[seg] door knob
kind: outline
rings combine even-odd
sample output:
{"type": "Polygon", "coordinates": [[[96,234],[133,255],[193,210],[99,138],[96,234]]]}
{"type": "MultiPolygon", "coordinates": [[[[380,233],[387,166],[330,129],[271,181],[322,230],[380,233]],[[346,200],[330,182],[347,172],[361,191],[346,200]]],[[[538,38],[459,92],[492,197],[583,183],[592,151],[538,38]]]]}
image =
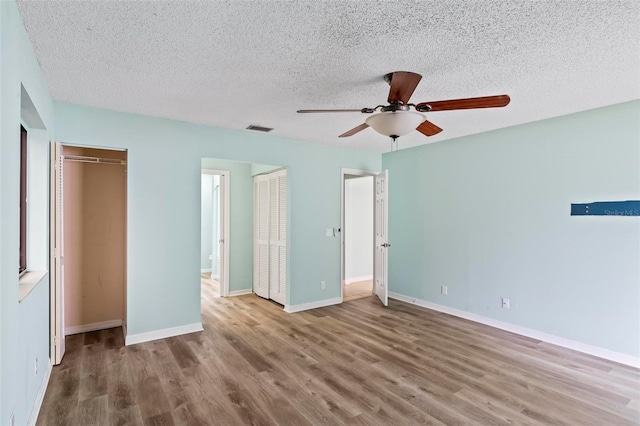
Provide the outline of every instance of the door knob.
{"type": "Polygon", "coordinates": [[[384,243],[380,246],[384,247],[388,247],[387,248],[391,246],[389,243],[384,243]]]}

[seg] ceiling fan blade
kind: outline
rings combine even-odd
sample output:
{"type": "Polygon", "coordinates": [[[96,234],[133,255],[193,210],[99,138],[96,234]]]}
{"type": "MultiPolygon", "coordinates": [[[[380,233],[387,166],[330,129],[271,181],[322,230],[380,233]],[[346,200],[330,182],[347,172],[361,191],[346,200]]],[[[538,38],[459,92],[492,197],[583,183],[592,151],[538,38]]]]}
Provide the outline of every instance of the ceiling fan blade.
{"type": "Polygon", "coordinates": [[[420,74],[403,71],[392,72],[390,78],[390,85],[391,85],[388,98],[388,102],[391,103],[395,101],[400,101],[404,104],[407,104],[411,96],[415,90],[422,77],[420,74]]]}
{"type": "Polygon", "coordinates": [[[348,137],[353,135],[369,127],[370,126],[365,123],[362,123],[362,124],[338,136],[341,138],[344,137],[348,137]]]}
{"type": "Polygon", "coordinates": [[[364,112],[363,109],[315,109],[313,110],[297,110],[297,113],[328,113],[347,112],[364,112]]]}
{"type": "Polygon", "coordinates": [[[437,134],[444,130],[433,123],[427,120],[426,120],[415,129],[420,132],[426,136],[432,136],[437,134]]]}
{"type": "Polygon", "coordinates": [[[437,101],[420,103],[415,106],[417,110],[423,109],[425,111],[439,111],[452,110],[467,109],[486,108],[503,107],[509,104],[510,100],[509,95],[503,95],[480,97],[437,101]]]}

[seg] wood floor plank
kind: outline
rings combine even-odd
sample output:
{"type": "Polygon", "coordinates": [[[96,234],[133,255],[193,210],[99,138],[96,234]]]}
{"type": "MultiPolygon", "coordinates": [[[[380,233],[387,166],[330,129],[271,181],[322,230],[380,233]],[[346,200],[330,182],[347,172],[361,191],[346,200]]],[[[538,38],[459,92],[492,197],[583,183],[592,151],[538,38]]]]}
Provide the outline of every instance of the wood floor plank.
{"type": "Polygon", "coordinates": [[[287,315],[281,306],[253,295],[220,299],[211,285],[202,287],[202,316],[204,331],[125,347],[121,328],[67,336],[67,352],[60,366],[54,366],[37,425],[109,424],[114,426],[135,425],[414,425],[418,424],[619,425],[640,424],[640,370],[394,300],[385,309],[373,295],[338,305],[287,315]]]}
{"type": "Polygon", "coordinates": [[[109,426],[108,405],[108,395],[103,395],[79,402],[78,407],[78,424],[96,426],[109,426]]]}
{"type": "Polygon", "coordinates": [[[109,424],[112,426],[140,426],[144,425],[144,421],[137,405],[133,405],[126,408],[120,409],[113,410],[110,405],[109,413],[109,424]]]}
{"type": "MultiPolygon", "coordinates": [[[[137,401],[137,404],[146,423],[149,418],[161,416],[171,411],[171,407],[168,399],[162,387],[160,380],[158,376],[149,376],[139,381],[134,387],[137,401]]],[[[166,420],[165,416],[161,418],[166,420]]]]}

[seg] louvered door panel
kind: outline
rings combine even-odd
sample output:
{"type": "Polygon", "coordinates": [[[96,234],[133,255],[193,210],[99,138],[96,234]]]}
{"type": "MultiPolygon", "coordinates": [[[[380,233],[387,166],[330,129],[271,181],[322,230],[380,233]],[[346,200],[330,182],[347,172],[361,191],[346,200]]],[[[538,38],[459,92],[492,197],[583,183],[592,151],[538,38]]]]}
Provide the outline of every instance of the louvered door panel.
{"type": "Polygon", "coordinates": [[[265,298],[269,298],[269,215],[269,180],[263,176],[256,176],[254,179],[254,285],[254,292],[258,295],[265,298]]]}
{"type": "Polygon", "coordinates": [[[280,303],[286,304],[287,280],[287,257],[286,253],[287,229],[287,182],[286,169],[279,172],[277,181],[278,187],[278,250],[279,254],[278,259],[278,277],[277,286],[280,303]]]}
{"type": "Polygon", "coordinates": [[[287,267],[287,252],[286,248],[287,228],[287,190],[286,169],[271,174],[255,176],[254,181],[254,292],[260,296],[271,299],[282,304],[286,304],[287,281],[286,273],[287,267]]]}
{"type": "Polygon", "coordinates": [[[270,241],[269,245],[270,267],[270,298],[279,303],[286,304],[286,171],[282,170],[269,175],[270,211],[270,241]]]}

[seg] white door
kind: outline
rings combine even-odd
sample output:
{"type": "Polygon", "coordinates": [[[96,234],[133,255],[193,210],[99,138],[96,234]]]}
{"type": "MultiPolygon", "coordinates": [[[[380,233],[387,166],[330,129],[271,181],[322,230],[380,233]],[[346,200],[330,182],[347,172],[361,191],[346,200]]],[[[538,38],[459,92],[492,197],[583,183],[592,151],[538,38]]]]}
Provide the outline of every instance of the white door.
{"type": "Polygon", "coordinates": [[[254,179],[254,279],[253,281],[254,293],[264,298],[269,298],[269,182],[267,176],[256,176],[254,179]]]}
{"type": "Polygon", "coordinates": [[[270,203],[269,216],[270,229],[269,236],[269,298],[281,304],[286,304],[286,214],[287,198],[286,194],[287,190],[286,170],[282,170],[277,172],[269,174],[269,199],[270,203]]]}
{"type": "Polygon", "coordinates": [[[212,253],[210,257],[211,261],[211,278],[216,279],[221,283],[220,258],[220,242],[222,238],[220,234],[221,229],[220,222],[220,175],[211,175],[212,186],[211,190],[212,206],[212,250],[211,248],[212,253]]]}
{"type": "Polygon", "coordinates": [[[64,316],[64,272],[63,209],[63,163],[61,155],[61,145],[55,141],[51,146],[51,194],[50,219],[51,223],[50,254],[51,304],[50,308],[51,340],[51,360],[54,365],[60,364],[65,351],[64,316]]]}
{"type": "Polygon", "coordinates": [[[225,211],[226,207],[225,202],[226,198],[226,180],[224,175],[219,175],[218,207],[218,223],[213,225],[219,230],[218,234],[218,241],[213,243],[218,244],[217,251],[214,255],[214,261],[218,263],[217,268],[219,275],[219,283],[221,283],[221,296],[229,296],[224,293],[224,283],[226,283],[226,276],[227,272],[225,268],[225,233],[226,213],[225,211]]]}
{"type": "Polygon", "coordinates": [[[387,231],[388,227],[388,170],[386,170],[375,176],[375,196],[374,219],[375,236],[374,271],[374,290],[376,294],[385,306],[388,306],[388,248],[389,248],[387,231]]]}

